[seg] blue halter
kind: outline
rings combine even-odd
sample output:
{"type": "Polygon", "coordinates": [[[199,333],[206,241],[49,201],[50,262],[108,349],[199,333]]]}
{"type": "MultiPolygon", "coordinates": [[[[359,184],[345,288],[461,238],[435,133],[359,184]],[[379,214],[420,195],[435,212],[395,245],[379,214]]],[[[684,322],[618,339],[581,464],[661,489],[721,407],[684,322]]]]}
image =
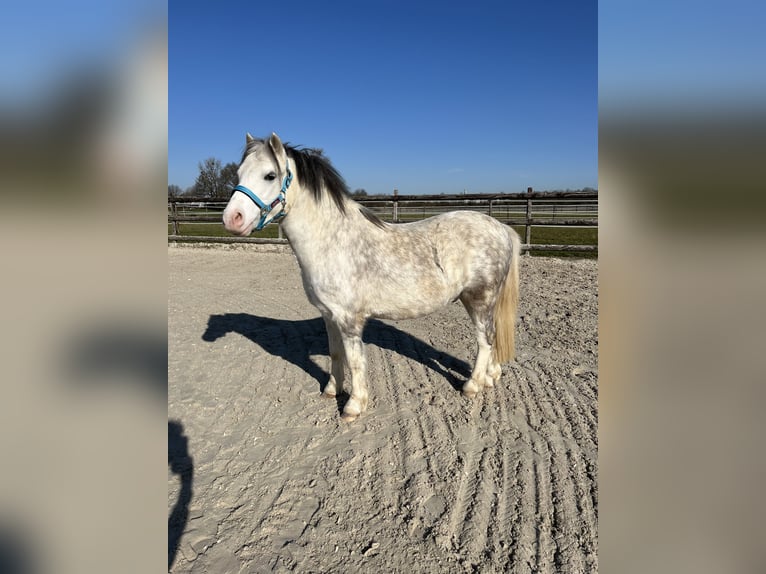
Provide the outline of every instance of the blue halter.
{"type": "Polygon", "coordinates": [[[232,194],[238,191],[243,193],[259,207],[261,212],[261,217],[254,230],[261,230],[264,226],[285,216],[286,196],[286,192],[292,181],[293,175],[289,167],[289,158],[286,165],[286,175],[283,181],[279,195],[271,204],[267,205],[253,192],[245,186],[238,185],[233,189],[232,194]],[[282,210],[276,215],[269,217],[270,212],[278,205],[282,204],[282,210]]]}

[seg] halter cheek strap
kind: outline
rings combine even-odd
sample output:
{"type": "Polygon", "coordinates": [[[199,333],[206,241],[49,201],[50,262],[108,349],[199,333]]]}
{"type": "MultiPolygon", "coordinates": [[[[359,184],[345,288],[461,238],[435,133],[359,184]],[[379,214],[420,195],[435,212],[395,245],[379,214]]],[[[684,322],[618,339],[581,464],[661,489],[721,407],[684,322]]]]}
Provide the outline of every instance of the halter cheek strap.
{"type": "Polygon", "coordinates": [[[233,189],[232,194],[238,191],[244,194],[256,204],[259,208],[261,213],[261,217],[254,230],[261,230],[264,226],[285,216],[286,198],[286,192],[292,181],[293,175],[289,167],[289,158],[286,165],[286,175],[283,180],[280,192],[276,199],[267,205],[250,189],[242,185],[238,185],[233,189]],[[269,217],[270,212],[278,205],[282,205],[282,209],[276,214],[269,217]]]}

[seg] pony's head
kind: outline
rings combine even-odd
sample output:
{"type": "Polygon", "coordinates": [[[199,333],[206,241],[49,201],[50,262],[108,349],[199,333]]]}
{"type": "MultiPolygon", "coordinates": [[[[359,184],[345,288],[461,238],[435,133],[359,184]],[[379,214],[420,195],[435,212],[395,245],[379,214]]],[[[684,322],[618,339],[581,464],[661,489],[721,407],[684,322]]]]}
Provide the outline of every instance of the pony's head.
{"type": "Polygon", "coordinates": [[[244,236],[278,218],[286,214],[285,192],[291,181],[293,172],[290,167],[286,150],[279,137],[274,132],[268,140],[257,140],[248,133],[246,137],[246,147],[238,172],[239,184],[235,188],[223,214],[223,226],[231,233],[244,236]]]}

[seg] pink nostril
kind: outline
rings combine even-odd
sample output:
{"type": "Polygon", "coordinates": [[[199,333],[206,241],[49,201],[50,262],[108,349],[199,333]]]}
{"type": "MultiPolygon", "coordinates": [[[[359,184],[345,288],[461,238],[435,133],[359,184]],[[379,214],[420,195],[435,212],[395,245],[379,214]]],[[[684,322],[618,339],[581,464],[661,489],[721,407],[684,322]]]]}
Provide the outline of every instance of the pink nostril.
{"type": "Polygon", "coordinates": [[[229,231],[236,232],[240,232],[244,224],[244,212],[235,209],[224,213],[223,219],[224,225],[229,231]]]}

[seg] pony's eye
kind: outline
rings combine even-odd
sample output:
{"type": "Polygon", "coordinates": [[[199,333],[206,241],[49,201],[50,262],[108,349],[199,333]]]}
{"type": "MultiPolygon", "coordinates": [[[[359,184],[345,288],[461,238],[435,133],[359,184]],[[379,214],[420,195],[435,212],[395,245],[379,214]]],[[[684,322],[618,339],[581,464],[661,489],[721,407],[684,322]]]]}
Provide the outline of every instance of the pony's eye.
{"type": "Polygon", "coordinates": [[[269,172],[264,178],[265,180],[270,181],[274,180],[276,178],[276,174],[273,172],[269,172]]]}

